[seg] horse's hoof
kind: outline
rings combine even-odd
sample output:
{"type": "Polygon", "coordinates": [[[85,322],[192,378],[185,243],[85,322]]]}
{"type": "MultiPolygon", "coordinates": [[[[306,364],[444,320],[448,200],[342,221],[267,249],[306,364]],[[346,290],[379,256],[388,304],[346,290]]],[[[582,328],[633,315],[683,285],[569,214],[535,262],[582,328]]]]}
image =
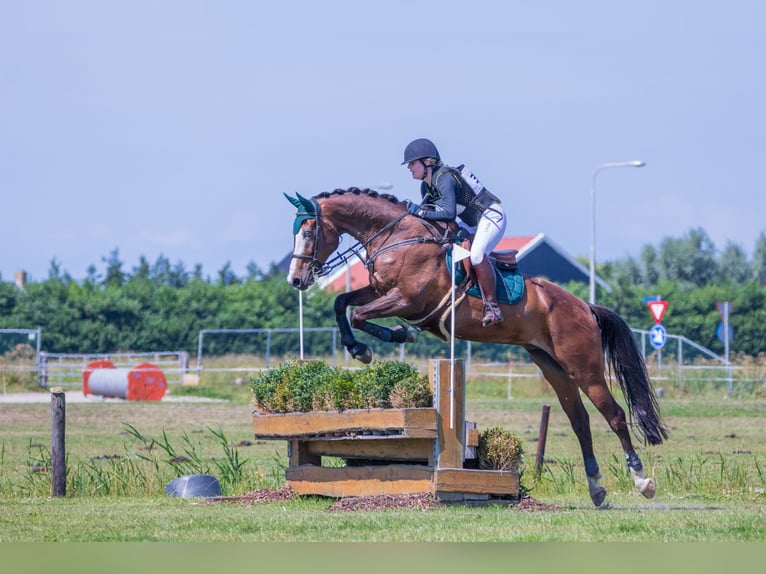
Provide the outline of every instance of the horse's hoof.
{"type": "Polygon", "coordinates": [[[594,476],[588,476],[587,478],[590,496],[595,506],[598,507],[604,502],[607,492],[605,488],[598,484],[598,480],[602,478],[603,475],[599,472],[594,476]]]}
{"type": "Polygon", "coordinates": [[[368,348],[366,348],[363,354],[359,357],[358,358],[362,363],[367,364],[371,363],[372,359],[372,351],[368,348]]]}
{"type": "Polygon", "coordinates": [[[653,498],[655,494],[656,488],[655,482],[651,478],[647,478],[644,483],[638,486],[639,491],[645,498],[649,499],[653,498]]]}
{"type": "Polygon", "coordinates": [[[653,498],[656,490],[656,485],[653,479],[644,477],[642,470],[635,470],[631,468],[630,471],[634,481],[634,485],[641,494],[648,499],[653,498]]]}
{"type": "Polygon", "coordinates": [[[372,352],[367,345],[359,343],[351,349],[351,354],[354,359],[356,359],[365,364],[369,364],[372,360],[372,352]]]}
{"type": "Polygon", "coordinates": [[[599,488],[591,492],[591,498],[593,502],[596,507],[600,507],[604,502],[607,492],[605,488],[599,486],[599,488]]]}

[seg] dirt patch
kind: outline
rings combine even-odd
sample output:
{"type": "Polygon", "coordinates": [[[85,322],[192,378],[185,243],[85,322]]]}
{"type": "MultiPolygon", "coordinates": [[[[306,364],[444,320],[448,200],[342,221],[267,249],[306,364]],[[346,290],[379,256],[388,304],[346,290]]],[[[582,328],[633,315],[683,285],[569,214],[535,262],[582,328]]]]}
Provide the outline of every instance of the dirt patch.
{"type": "Polygon", "coordinates": [[[288,485],[278,489],[262,489],[235,496],[224,496],[210,497],[205,499],[204,503],[236,503],[246,505],[268,502],[272,502],[290,500],[297,496],[288,485]]]}
{"type": "Polygon", "coordinates": [[[349,497],[340,499],[329,507],[330,511],[366,511],[388,509],[396,509],[400,508],[424,510],[441,506],[441,504],[434,496],[429,493],[416,493],[414,494],[386,495],[380,495],[356,497],[349,497]]]}
{"type": "MultiPolygon", "coordinates": [[[[368,511],[392,509],[403,509],[426,510],[440,507],[445,505],[431,493],[414,493],[414,494],[380,495],[340,498],[330,505],[328,511],[368,511]]],[[[278,489],[262,489],[249,492],[239,496],[217,497],[212,497],[205,499],[204,503],[235,503],[245,505],[290,500],[298,496],[288,485],[278,489]]],[[[543,503],[530,497],[526,496],[517,502],[512,504],[512,508],[525,512],[548,511],[562,510],[557,506],[543,503]]]]}
{"type": "Polygon", "coordinates": [[[526,496],[521,499],[518,503],[513,505],[513,507],[519,510],[527,512],[546,511],[556,511],[561,510],[561,507],[554,505],[541,502],[533,498],[526,496]]]}

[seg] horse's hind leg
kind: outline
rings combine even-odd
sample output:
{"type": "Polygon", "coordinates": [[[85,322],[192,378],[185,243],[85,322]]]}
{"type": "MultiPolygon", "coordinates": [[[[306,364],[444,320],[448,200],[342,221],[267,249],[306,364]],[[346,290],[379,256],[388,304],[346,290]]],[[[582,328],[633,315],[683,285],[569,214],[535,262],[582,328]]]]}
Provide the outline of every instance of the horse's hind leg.
{"type": "Polygon", "coordinates": [[[528,349],[529,355],[540,368],[545,378],[552,386],[576,436],[580,445],[587,478],[590,496],[595,506],[601,506],[607,494],[606,489],[598,483],[602,476],[593,450],[592,437],[588,413],[583,403],[577,386],[559,364],[543,351],[535,349],[528,349]]]}
{"type": "Polygon", "coordinates": [[[654,480],[644,476],[642,463],[633,446],[624,411],[618,404],[609,390],[603,375],[593,378],[597,381],[584,386],[583,390],[605,419],[620,441],[626,458],[626,462],[634,482],[635,486],[640,493],[647,498],[651,498],[655,495],[656,486],[654,480]]]}

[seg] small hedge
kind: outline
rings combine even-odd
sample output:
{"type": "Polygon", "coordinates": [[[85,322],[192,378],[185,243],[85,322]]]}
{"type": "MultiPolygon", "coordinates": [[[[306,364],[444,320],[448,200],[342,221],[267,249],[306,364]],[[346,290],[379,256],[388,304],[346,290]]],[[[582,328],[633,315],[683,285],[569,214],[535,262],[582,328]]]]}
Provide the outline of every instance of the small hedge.
{"type": "Polygon", "coordinates": [[[507,470],[518,471],[523,453],[523,448],[521,440],[509,431],[496,427],[480,432],[478,450],[479,468],[483,470],[507,470]]]}
{"type": "Polygon", "coordinates": [[[357,371],[328,366],[324,361],[306,361],[292,360],[252,378],[250,384],[253,394],[253,403],[257,413],[264,414],[298,412],[379,408],[400,408],[433,407],[433,399],[428,378],[422,375],[411,365],[398,361],[374,362],[357,371]]]}

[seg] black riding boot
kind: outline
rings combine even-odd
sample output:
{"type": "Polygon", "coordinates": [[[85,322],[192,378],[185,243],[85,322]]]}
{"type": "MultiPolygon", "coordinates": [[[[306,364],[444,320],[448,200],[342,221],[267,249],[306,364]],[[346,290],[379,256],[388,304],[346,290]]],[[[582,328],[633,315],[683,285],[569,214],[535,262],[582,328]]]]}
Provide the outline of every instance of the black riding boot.
{"type": "Polygon", "coordinates": [[[484,303],[482,313],[482,325],[484,326],[503,321],[503,316],[499,305],[496,299],[496,279],[494,270],[486,254],[480,264],[473,267],[478,281],[484,303]]]}

